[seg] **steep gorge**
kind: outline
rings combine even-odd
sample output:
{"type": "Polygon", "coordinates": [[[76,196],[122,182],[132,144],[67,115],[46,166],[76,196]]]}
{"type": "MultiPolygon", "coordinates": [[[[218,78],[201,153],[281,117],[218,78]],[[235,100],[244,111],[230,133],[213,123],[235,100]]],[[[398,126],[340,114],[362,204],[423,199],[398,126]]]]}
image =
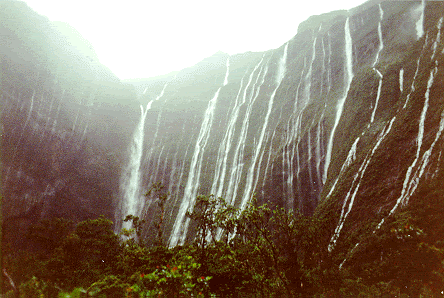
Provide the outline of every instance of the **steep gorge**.
{"type": "MultiPolygon", "coordinates": [[[[143,196],[153,183],[161,182],[170,194],[166,209],[165,233],[171,246],[184,243],[193,238],[193,224],[185,215],[199,194],[214,194],[242,209],[255,193],[259,201],[296,209],[324,220],[329,252],[339,250],[350,256],[360,240],[359,236],[379,229],[385,220],[408,205],[419,210],[428,203],[438,214],[444,198],[444,170],[442,161],[444,116],[444,46],[442,35],[444,4],[436,1],[370,1],[354,9],[312,17],[297,27],[297,35],[279,48],[262,53],[249,52],[232,56],[219,52],[194,66],[166,76],[121,83],[91,56],[80,55],[81,59],[67,59],[54,41],[53,49],[26,38],[14,25],[10,11],[2,10],[2,32],[10,32],[2,41],[2,170],[5,222],[26,221],[54,215],[80,219],[102,213],[115,218],[116,231],[120,230],[123,216],[131,212],[151,222],[158,211],[155,196],[143,196]],[[27,50],[19,51],[15,42],[26,42],[27,50]],[[37,55],[31,59],[23,58],[30,48],[37,55]],[[65,61],[78,63],[65,68],[65,61]]],[[[34,29],[46,39],[56,34],[47,20],[28,11],[43,28],[34,29]]]]}

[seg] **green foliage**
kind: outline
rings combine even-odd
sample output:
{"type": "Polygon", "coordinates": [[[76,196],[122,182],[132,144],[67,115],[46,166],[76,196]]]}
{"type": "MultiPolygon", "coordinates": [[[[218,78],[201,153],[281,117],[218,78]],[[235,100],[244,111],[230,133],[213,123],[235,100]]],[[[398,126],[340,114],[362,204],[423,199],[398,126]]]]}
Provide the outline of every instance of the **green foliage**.
{"type": "Polygon", "coordinates": [[[388,219],[386,223],[379,229],[369,235],[360,243],[350,261],[350,267],[354,275],[361,277],[363,282],[369,285],[384,283],[389,283],[395,287],[399,288],[401,293],[407,294],[413,297],[418,297],[424,286],[437,293],[441,291],[444,280],[442,274],[444,254],[444,249],[437,246],[437,243],[429,243],[425,232],[414,224],[412,216],[407,212],[402,212],[388,219]]]}
{"type": "Polygon", "coordinates": [[[202,297],[209,292],[208,282],[210,281],[211,277],[207,276],[197,276],[196,274],[201,265],[195,262],[191,256],[184,256],[174,260],[172,265],[160,266],[153,272],[148,274],[136,274],[133,278],[136,282],[127,290],[130,292],[140,293],[149,297],[155,296],[180,297],[202,297]]]}
{"type": "Polygon", "coordinates": [[[154,222],[154,227],[157,232],[156,234],[156,238],[155,245],[158,246],[163,246],[164,244],[163,234],[165,209],[165,205],[168,198],[169,193],[167,194],[162,192],[164,187],[160,182],[154,184],[153,185],[148,191],[146,194],[147,197],[151,195],[151,194],[155,194],[157,197],[157,204],[159,208],[159,213],[158,217],[154,222]]]}
{"type": "Polygon", "coordinates": [[[125,236],[127,240],[125,242],[126,245],[134,245],[145,246],[141,236],[142,236],[142,231],[144,226],[146,222],[145,220],[141,220],[138,216],[131,215],[127,215],[124,220],[124,222],[126,222],[130,221],[132,224],[133,228],[127,229],[123,229],[122,228],[121,235],[125,236]],[[135,238],[134,236],[135,233],[135,238]]]}
{"type": "Polygon", "coordinates": [[[46,282],[34,276],[26,282],[21,284],[19,288],[20,298],[39,297],[37,298],[53,297],[57,296],[58,289],[50,282],[46,282]]]}
{"type": "Polygon", "coordinates": [[[69,220],[61,218],[54,218],[52,219],[45,219],[41,220],[38,224],[30,226],[28,233],[28,237],[35,243],[39,245],[39,248],[47,252],[51,252],[56,248],[62,245],[64,239],[73,229],[73,222],[69,220]]]}
{"type": "Polygon", "coordinates": [[[60,298],[81,298],[87,296],[84,294],[88,293],[82,288],[75,288],[72,292],[68,293],[64,292],[60,292],[57,297],[60,298]]]}
{"type": "MultiPolygon", "coordinates": [[[[347,260],[340,270],[336,262],[345,258],[338,245],[333,254],[326,251],[325,222],[315,217],[307,217],[297,211],[274,208],[266,204],[260,206],[254,198],[242,212],[226,203],[223,199],[210,196],[198,196],[193,211],[186,213],[193,221],[197,236],[191,245],[167,249],[160,240],[155,246],[148,247],[133,238],[122,240],[112,230],[112,222],[102,217],[81,222],[69,234],[63,221],[43,222],[33,230],[33,237],[44,243],[53,243],[41,248],[56,246],[49,257],[45,259],[28,252],[10,264],[28,272],[20,281],[20,297],[240,297],[425,297],[436,296],[443,290],[444,278],[444,251],[442,243],[428,238],[428,231],[417,225],[417,220],[408,212],[399,213],[387,219],[386,223],[373,233],[365,233],[352,239],[359,239],[359,245],[347,255],[347,260]],[[56,235],[52,239],[48,231],[63,231],[63,239],[56,235]]],[[[130,215],[126,218],[132,221],[135,229],[125,232],[131,238],[145,227],[146,223],[138,218],[130,215]]],[[[366,228],[374,231],[374,225],[366,228]]],[[[5,297],[14,296],[11,291],[5,297]]]]}
{"type": "Polygon", "coordinates": [[[106,298],[116,298],[125,297],[126,290],[129,288],[129,284],[125,282],[118,277],[113,275],[109,275],[98,281],[94,283],[89,287],[87,291],[89,296],[95,297],[106,298]]]}

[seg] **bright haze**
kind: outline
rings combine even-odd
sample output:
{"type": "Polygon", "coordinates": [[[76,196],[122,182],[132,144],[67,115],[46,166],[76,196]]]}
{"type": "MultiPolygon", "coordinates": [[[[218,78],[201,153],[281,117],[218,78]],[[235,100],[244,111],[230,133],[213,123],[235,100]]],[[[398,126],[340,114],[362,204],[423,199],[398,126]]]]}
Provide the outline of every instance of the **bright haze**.
{"type": "Polygon", "coordinates": [[[277,48],[296,35],[298,24],[311,16],[342,9],[350,9],[366,1],[363,0],[338,0],[334,1],[304,0],[275,0],[271,1],[241,0],[210,1],[206,0],[144,0],[115,1],[81,0],[71,1],[49,0],[25,0],[27,4],[38,13],[47,17],[52,21],[62,21],[68,23],[80,32],[93,46],[101,62],[107,66],[121,79],[146,78],[164,74],[191,66],[218,51],[234,54],[249,51],[262,51],[277,48]]]}

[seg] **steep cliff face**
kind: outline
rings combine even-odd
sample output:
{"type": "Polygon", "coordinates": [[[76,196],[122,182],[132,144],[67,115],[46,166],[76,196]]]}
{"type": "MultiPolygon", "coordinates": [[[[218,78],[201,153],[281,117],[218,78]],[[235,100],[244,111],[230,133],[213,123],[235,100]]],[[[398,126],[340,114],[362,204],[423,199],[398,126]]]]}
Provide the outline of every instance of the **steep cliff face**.
{"type": "Polygon", "coordinates": [[[0,4],[0,71],[1,75],[0,90],[2,137],[2,163],[3,209],[5,229],[5,236],[20,240],[19,234],[25,231],[28,224],[45,217],[65,217],[78,220],[102,214],[113,216],[114,200],[118,193],[119,169],[127,157],[123,154],[135,123],[132,112],[138,106],[134,104],[135,93],[133,87],[123,85],[113,74],[99,63],[90,45],[80,38],[75,30],[64,24],[52,23],[30,10],[24,3],[8,1],[0,4]]]}
{"type": "Polygon", "coordinates": [[[219,52],[194,66],[166,76],[131,82],[138,95],[105,77],[93,81],[81,80],[89,75],[80,76],[81,85],[72,85],[73,78],[60,73],[45,74],[36,66],[24,76],[20,74],[28,64],[11,60],[9,53],[2,56],[3,73],[2,84],[4,141],[4,193],[11,210],[22,209],[14,214],[24,214],[38,202],[62,202],[53,195],[67,188],[89,213],[109,205],[108,212],[114,212],[117,232],[122,226],[122,218],[129,212],[153,222],[158,211],[155,197],[144,195],[153,183],[162,182],[170,194],[166,209],[165,233],[171,246],[184,243],[193,237],[193,224],[184,214],[191,209],[198,194],[213,194],[242,209],[254,194],[263,202],[300,210],[323,220],[328,250],[344,252],[342,261],[359,246],[359,235],[372,233],[407,205],[418,213],[430,225],[442,209],[444,177],[441,154],[443,147],[444,77],[443,73],[444,47],[441,29],[443,25],[444,9],[442,2],[370,1],[350,11],[339,11],[310,18],[299,26],[297,35],[279,48],[262,53],[247,53],[230,56],[219,52]],[[114,201],[103,200],[103,194],[107,197],[117,194],[114,201]]]}
{"type": "MultiPolygon", "coordinates": [[[[192,225],[184,215],[192,207],[197,194],[211,194],[221,197],[242,209],[255,193],[259,199],[328,219],[327,229],[331,230],[330,251],[357,227],[381,221],[406,205],[420,199],[417,194],[422,187],[436,194],[436,187],[442,180],[441,150],[442,76],[440,71],[443,47],[440,35],[443,4],[435,2],[388,2],[372,1],[350,11],[341,11],[313,17],[301,24],[295,37],[278,49],[262,53],[248,53],[230,56],[219,53],[193,67],[157,81],[138,82],[138,87],[148,103],[162,93],[162,97],[152,103],[146,119],[144,152],[140,166],[143,171],[139,186],[143,193],[153,182],[161,181],[171,193],[166,229],[171,245],[182,243],[192,234],[192,225]]],[[[141,196],[144,206],[139,205],[137,215],[154,214],[156,206],[141,196]]],[[[121,217],[126,211],[123,206],[117,214],[121,217]]]]}

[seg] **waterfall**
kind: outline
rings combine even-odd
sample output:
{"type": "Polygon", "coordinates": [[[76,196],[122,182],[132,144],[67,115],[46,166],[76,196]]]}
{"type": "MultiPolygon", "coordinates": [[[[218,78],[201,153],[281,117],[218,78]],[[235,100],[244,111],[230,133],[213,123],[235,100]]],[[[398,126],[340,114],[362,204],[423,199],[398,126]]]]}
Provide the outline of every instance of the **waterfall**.
{"type": "Polygon", "coordinates": [[[383,76],[379,71],[375,69],[376,72],[379,77],[379,81],[378,85],[377,96],[375,101],[375,105],[372,112],[371,116],[370,123],[373,123],[374,121],[375,116],[379,101],[381,93],[382,88],[383,76]]]}
{"type": "Polygon", "coordinates": [[[160,94],[155,99],[148,102],[146,109],[140,104],[141,114],[140,119],[134,132],[130,150],[130,156],[129,161],[122,175],[120,189],[122,197],[120,205],[116,215],[116,223],[121,224],[121,226],[116,226],[116,233],[120,232],[120,228],[130,229],[132,225],[128,222],[121,223],[124,217],[128,215],[140,216],[144,205],[145,196],[141,192],[141,174],[142,176],[141,168],[143,151],[145,122],[148,110],[150,110],[152,103],[160,99],[164,94],[167,84],[165,84],[160,94]]]}
{"type": "Polygon", "coordinates": [[[331,58],[332,54],[331,43],[331,35],[329,31],[328,33],[329,41],[328,46],[329,44],[329,56],[328,63],[327,65],[329,66],[328,71],[328,92],[330,92],[332,83],[332,75],[331,58]]]}
{"type": "Polygon", "coordinates": [[[383,11],[380,3],[379,5],[380,16],[380,20],[378,24],[378,28],[379,46],[375,60],[373,64],[373,69],[377,74],[379,78],[379,82],[378,86],[377,95],[374,108],[371,116],[370,123],[373,123],[378,105],[381,93],[382,86],[383,76],[379,70],[375,68],[375,67],[378,62],[380,54],[384,47],[383,42],[381,24],[383,17],[383,11]]]}
{"type": "MultiPolygon", "coordinates": [[[[429,105],[429,99],[430,89],[433,83],[434,77],[437,71],[437,67],[435,67],[430,73],[429,79],[427,85],[427,89],[425,95],[425,100],[422,112],[421,112],[418,130],[417,141],[417,148],[414,160],[407,170],[402,189],[400,197],[397,200],[394,206],[388,215],[392,215],[397,209],[400,204],[404,205],[408,203],[410,197],[416,189],[419,178],[422,176],[422,173],[417,171],[414,172],[415,167],[419,160],[423,140],[425,119],[429,105]]],[[[378,230],[383,223],[385,219],[384,219],[377,225],[378,230]]],[[[441,135],[441,127],[437,134],[441,135]]],[[[433,150],[434,142],[431,147],[433,150]]],[[[427,153],[424,153],[423,158],[424,162],[424,155],[427,153]]],[[[417,169],[421,168],[419,165],[417,169]]]]}
{"type": "MultiPolygon", "coordinates": [[[[219,87],[214,96],[209,102],[207,107],[195,147],[190,167],[190,170],[182,201],[169,239],[169,246],[172,247],[178,244],[183,244],[186,238],[190,219],[186,217],[186,213],[189,209],[192,210],[196,197],[199,185],[203,158],[205,150],[213,122],[216,105],[219,94],[222,87],[219,87]]],[[[227,60],[227,70],[224,82],[224,86],[228,83],[229,63],[227,60]]]]}
{"type": "Polygon", "coordinates": [[[323,134],[322,131],[321,123],[324,116],[324,111],[320,118],[317,126],[316,135],[316,147],[315,151],[316,159],[316,165],[317,181],[321,181],[322,177],[321,176],[320,167],[322,158],[321,155],[321,135],[323,134]]]}
{"type": "Polygon", "coordinates": [[[334,183],[326,197],[327,198],[329,198],[333,192],[336,186],[338,181],[345,169],[351,165],[354,161],[356,158],[357,144],[359,143],[360,139],[360,137],[358,137],[353,144],[349,150],[347,157],[343,164],[339,173],[334,183]]]}
{"type": "MultiPolygon", "coordinates": [[[[255,180],[254,177],[254,172],[259,155],[261,151],[266,129],[267,129],[269,119],[272,109],[276,93],[281,84],[286,72],[287,53],[288,43],[287,43],[284,49],[284,53],[279,62],[279,65],[276,80],[277,85],[273,92],[271,96],[268,104],[268,108],[267,112],[258,142],[255,147],[254,155],[247,175],[247,179],[245,189],[240,207],[240,210],[243,211],[251,197],[252,192],[255,187],[255,182],[256,184],[258,179],[257,175],[255,180]]],[[[259,161],[258,168],[260,168],[262,157],[259,161]]]]}
{"type": "Polygon", "coordinates": [[[441,38],[441,29],[443,21],[443,17],[441,17],[438,22],[437,26],[438,32],[432,47],[433,51],[431,58],[432,61],[435,57],[437,48],[439,43],[440,43],[441,38]]]}
{"type": "Polygon", "coordinates": [[[16,145],[16,147],[14,151],[14,156],[13,154],[12,159],[14,159],[19,149],[18,149],[22,140],[25,130],[28,124],[31,117],[32,111],[33,113],[34,104],[35,90],[33,90],[33,94],[32,94],[30,106],[26,120],[24,125],[19,139],[16,145]]]}
{"type": "Polygon", "coordinates": [[[323,91],[323,87],[325,79],[324,76],[325,78],[326,62],[325,64],[326,57],[326,53],[325,48],[324,39],[323,37],[321,41],[322,47],[322,55],[323,53],[322,64],[321,81],[320,88],[320,92],[319,92],[322,97],[323,91]]]}
{"type": "Polygon", "coordinates": [[[237,121],[239,115],[239,111],[242,105],[239,101],[240,96],[243,86],[245,75],[245,73],[241,80],[240,86],[237,94],[235,100],[234,106],[231,112],[229,119],[228,125],[223,139],[219,147],[215,173],[211,190],[211,193],[215,195],[217,198],[222,196],[225,179],[226,175],[227,167],[228,156],[233,144],[234,133],[235,129],[235,125],[237,121]]]}
{"type": "MultiPolygon", "coordinates": [[[[294,162],[295,156],[297,161],[296,177],[296,181],[299,181],[299,175],[301,170],[300,165],[301,165],[299,152],[299,148],[301,137],[302,117],[304,110],[310,101],[311,95],[312,75],[314,63],[316,59],[316,50],[317,36],[313,39],[311,59],[304,77],[306,62],[305,58],[303,69],[296,91],[295,102],[293,109],[293,114],[290,118],[287,125],[287,132],[283,155],[283,161],[282,174],[286,189],[288,200],[287,200],[289,208],[293,208],[295,198],[294,191],[294,185],[293,185],[295,177],[294,162]],[[298,100],[301,87],[302,85],[304,88],[301,101],[298,100]],[[290,149],[290,145],[292,145],[291,151],[290,149]],[[285,175],[287,175],[287,179],[285,179],[285,175]],[[287,167],[287,174],[285,171],[287,167]]],[[[321,29],[321,25],[318,30],[318,33],[321,29]]]]}
{"type": "Polygon", "coordinates": [[[401,68],[399,74],[399,88],[402,93],[403,91],[403,82],[404,74],[404,70],[405,69],[401,68]]]}
{"type": "Polygon", "coordinates": [[[384,128],[378,137],[375,145],[372,150],[368,153],[360,167],[358,171],[355,175],[351,186],[344,200],[339,221],[337,226],[328,246],[328,251],[330,252],[334,249],[336,242],[339,237],[344,224],[346,219],[351,211],[358,191],[364,175],[369,164],[374,154],[382,142],[391,130],[393,124],[397,117],[393,117],[389,124],[384,128]]]}
{"type": "Polygon", "coordinates": [[[300,128],[299,126],[303,111],[305,107],[298,111],[298,104],[299,92],[303,81],[303,77],[306,63],[304,58],[304,64],[299,81],[298,86],[296,90],[295,101],[293,109],[293,113],[289,120],[287,124],[286,136],[286,140],[285,145],[283,149],[283,157],[282,174],[284,183],[285,183],[284,190],[286,185],[286,195],[289,199],[287,200],[289,208],[293,208],[294,196],[293,184],[294,176],[294,158],[296,154],[298,165],[299,167],[299,154],[298,150],[299,140],[295,145],[294,140],[300,136],[300,128]],[[293,115],[296,115],[299,111],[299,115],[295,120],[293,115]],[[290,143],[293,147],[290,155],[290,143]],[[287,179],[285,179],[286,172],[285,171],[287,165],[287,179]]]}
{"type": "Polygon", "coordinates": [[[226,67],[227,69],[226,74],[224,80],[223,86],[226,86],[228,84],[229,70],[230,63],[230,59],[228,58],[226,63],[226,67]]]}
{"type": "Polygon", "coordinates": [[[410,89],[410,91],[406,98],[406,100],[403,107],[404,109],[406,108],[410,98],[411,94],[416,90],[415,86],[416,78],[418,74],[419,70],[420,62],[421,59],[425,49],[428,43],[428,35],[427,33],[425,40],[421,53],[417,60],[416,64],[416,68],[415,73],[413,77],[412,83],[410,89]]]}
{"type": "MultiPolygon", "coordinates": [[[[140,119],[134,133],[130,151],[130,159],[125,169],[120,188],[122,193],[122,201],[118,216],[115,221],[120,222],[125,216],[130,214],[138,217],[143,206],[143,196],[140,195],[140,191],[141,161],[143,152],[144,132],[145,121],[149,105],[145,110],[142,105],[140,105],[141,113],[140,119]]],[[[131,224],[128,222],[123,222],[122,227],[127,229],[131,228],[131,224]]]]}
{"type": "Polygon", "coordinates": [[[378,25],[378,30],[379,46],[375,59],[375,60],[372,66],[374,70],[379,58],[380,54],[384,47],[383,43],[382,32],[381,23],[383,19],[383,11],[380,3],[379,5],[379,9],[380,19],[378,25]]]}
{"type": "Polygon", "coordinates": [[[231,167],[230,176],[225,197],[228,202],[233,203],[236,197],[237,193],[237,189],[241,178],[241,174],[243,169],[243,156],[248,128],[249,118],[252,109],[252,105],[257,97],[258,95],[258,91],[264,82],[266,73],[268,72],[268,68],[263,72],[264,65],[262,65],[263,57],[255,67],[250,75],[248,82],[244,90],[242,104],[247,104],[247,108],[244,117],[240,133],[234,153],[233,161],[231,167]],[[250,94],[247,99],[247,92],[250,85],[255,72],[261,67],[255,81],[251,89],[250,94]],[[256,90],[256,86],[260,78],[263,78],[258,88],[256,90]]]}
{"type": "Polygon", "coordinates": [[[327,151],[326,156],[324,168],[323,179],[323,184],[325,184],[327,178],[328,170],[330,164],[334,138],[335,132],[342,114],[345,102],[348,92],[350,88],[353,77],[353,64],[352,57],[353,53],[352,42],[349,25],[349,18],[346,19],[345,26],[345,42],[346,64],[346,75],[347,77],[345,90],[344,95],[338,102],[336,108],[336,112],[335,121],[332,129],[327,147],[327,151]]]}
{"type": "Polygon", "coordinates": [[[420,6],[419,6],[417,10],[419,10],[421,14],[417,22],[416,23],[416,30],[417,40],[419,40],[424,34],[424,22],[425,4],[425,0],[422,0],[422,2],[420,6]]]}
{"type": "Polygon", "coordinates": [[[317,37],[315,37],[312,48],[312,56],[309,68],[305,78],[305,82],[304,83],[305,87],[304,92],[305,90],[304,99],[305,99],[304,106],[305,106],[309,103],[311,95],[312,75],[313,65],[316,58],[316,47],[317,37]]]}
{"type": "MultiPolygon", "coordinates": [[[[444,128],[444,111],[442,112],[441,117],[440,125],[434,141],[429,148],[425,151],[420,160],[420,154],[423,142],[425,121],[429,105],[430,95],[430,91],[434,81],[435,76],[438,71],[438,60],[436,60],[434,69],[431,70],[427,84],[427,88],[424,96],[425,99],[419,122],[418,133],[416,140],[417,148],[414,160],[407,170],[406,175],[404,179],[402,191],[394,206],[391,210],[388,216],[392,215],[400,205],[404,205],[408,204],[410,197],[415,191],[424,172],[424,170],[428,163],[432,151],[444,128]]],[[[432,47],[433,51],[431,58],[434,58],[436,53],[437,45],[440,40],[440,34],[443,18],[440,18],[437,26],[438,32],[434,43],[432,47]]],[[[386,219],[384,217],[376,228],[379,229],[386,219]]]]}

